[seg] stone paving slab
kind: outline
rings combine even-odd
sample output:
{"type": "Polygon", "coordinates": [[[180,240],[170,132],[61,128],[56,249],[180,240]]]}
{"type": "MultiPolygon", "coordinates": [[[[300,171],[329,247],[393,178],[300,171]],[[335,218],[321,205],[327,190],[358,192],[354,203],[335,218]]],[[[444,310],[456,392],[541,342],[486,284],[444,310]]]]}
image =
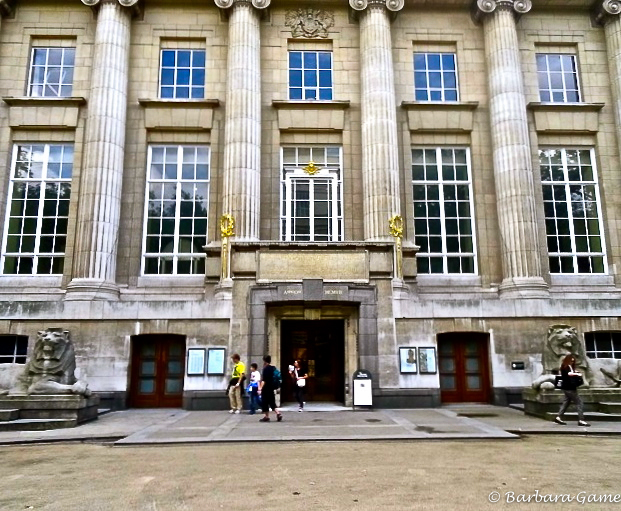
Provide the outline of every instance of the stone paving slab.
{"type": "Polygon", "coordinates": [[[485,439],[508,439],[530,434],[609,435],[621,435],[621,422],[595,422],[590,428],[580,427],[573,423],[563,426],[538,418],[524,415],[521,411],[490,405],[457,405],[431,409],[353,411],[341,406],[318,405],[310,403],[304,413],[297,413],[295,406],[284,407],[284,422],[258,423],[259,415],[232,415],[224,411],[187,411],[176,409],[138,410],[124,410],[103,415],[97,420],[73,428],[43,431],[0,432],[0,445],[54,442],[114,442],[119,445],[202,443],[217,442],[299,441],[396,440],[485,439]]]}

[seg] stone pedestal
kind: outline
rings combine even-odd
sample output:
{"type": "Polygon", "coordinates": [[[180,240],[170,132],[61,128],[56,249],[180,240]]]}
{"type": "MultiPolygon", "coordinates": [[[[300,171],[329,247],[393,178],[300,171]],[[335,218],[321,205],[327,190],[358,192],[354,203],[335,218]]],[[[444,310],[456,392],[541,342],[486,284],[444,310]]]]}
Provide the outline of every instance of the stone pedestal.
{"type": "Polygon", "coordinates": [[[33,430],[41,430],[74,427],[86,421],[98,419],[99,396],[86,397],[79,395],[6,395],[0,397],[0,420],[0,431],[33,430]]]}
{"type": "MultiPolygon", "coordinates": [[[[584,403],[584,411],[589,420],[621,421],[621,388],[607,388],[595,387],[580,389],[578,392],[584,403]]],[[[551,420],[557,415],[564,398],[564,393],[560,390],[548,391],[544,390],[538,391],[531,388],[525,388],[522,393],[524,411],[527,415],[531,415],[551,420]]],[[[576,411],[572,404],[566,414],[571,416],[576,411]]]]}

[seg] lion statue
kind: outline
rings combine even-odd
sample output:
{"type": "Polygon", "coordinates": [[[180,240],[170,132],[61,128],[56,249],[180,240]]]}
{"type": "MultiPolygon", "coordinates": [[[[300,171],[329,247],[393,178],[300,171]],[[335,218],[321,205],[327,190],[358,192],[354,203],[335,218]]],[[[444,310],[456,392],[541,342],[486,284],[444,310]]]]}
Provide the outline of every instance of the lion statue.
{"type": "Polygon", "coordinates": [[[542,356],[543,371],[542,375],[533,382],[533,388],[550,390],[554,388],[555,376],[559,374],[560,366],[564,357],[570,354],[574,355],[576,359],[576,370],[582,373],[585,377],[585,385],[588,385],[587,381],[590,374],[586,354],[583,345],[579,339],[576,328],[562,324],[558,324],[549,326],[547,337],[542,356]]]}
{"type": "Polygon", "coordinates": [[[9,395],[26,394],[75,394],[90,396],[91,392],[86,383],[76,379],[75,374],[76,365],[74,348],[70,338],[69,331],[58,328],[49,328],[38,333],[32,356],[26,364],[14,387],[9,390],[9,395]]]}

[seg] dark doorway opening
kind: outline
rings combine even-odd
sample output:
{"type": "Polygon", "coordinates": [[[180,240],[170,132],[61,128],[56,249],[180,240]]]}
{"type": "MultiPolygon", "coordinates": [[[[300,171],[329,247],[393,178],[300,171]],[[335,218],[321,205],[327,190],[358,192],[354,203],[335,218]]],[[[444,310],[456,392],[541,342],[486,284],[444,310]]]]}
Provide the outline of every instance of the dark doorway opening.
{"type": "Polygon", "coordinates": [[[442,403],[475,402],[489,403],[491,396],[491,387],[489,369],[489,356],[488,352],[489,340],[489,334],[472,332],[458,332],[438,334],[438,349],[441,397],[442,403]]]}
{"type": "Polygon", "coordinates": [[[281,369],[284,381],[281,398],[285,401],[294,401],[293,388],[294,383],[289,376],[289,366],[296,359],[301,359],[303,364],[307,368],[309,376],[305,392],[307,401],[317,401],[344,402],[345,372],[345,320],[283,320],[281,324],[281,369]]]}
{"type": "Polygon", "coordinates": [[[154,334],[133,336],[131,340],[132,351],[130,381],[129,406],[139,408],[175,408],[182,407],[185,366],[185,336],[168,334],[164,335],[154,334]]]}

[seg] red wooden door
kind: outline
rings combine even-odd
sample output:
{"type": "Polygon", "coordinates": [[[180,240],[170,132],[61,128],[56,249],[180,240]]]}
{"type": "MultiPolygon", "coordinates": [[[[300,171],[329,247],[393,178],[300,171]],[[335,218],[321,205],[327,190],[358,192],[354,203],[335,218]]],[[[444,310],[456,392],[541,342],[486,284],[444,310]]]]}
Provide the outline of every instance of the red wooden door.
{"type": "Polygon", "coordinates": [[[441,396],[441,400],[446,403],[465,402],[489,402],[491,397],[488,348],[489,338],[488,334],[478,333],[452,333],[438,335],[438,350],[441,396]]]}
{"type": "Polygon", "coordinates": [[[144,335],[132,337],[132,358],[130,392],[130,406],[138,408],[177,408],[182,406],[185,365],[185,337],[177,335],[144,335]]]}

